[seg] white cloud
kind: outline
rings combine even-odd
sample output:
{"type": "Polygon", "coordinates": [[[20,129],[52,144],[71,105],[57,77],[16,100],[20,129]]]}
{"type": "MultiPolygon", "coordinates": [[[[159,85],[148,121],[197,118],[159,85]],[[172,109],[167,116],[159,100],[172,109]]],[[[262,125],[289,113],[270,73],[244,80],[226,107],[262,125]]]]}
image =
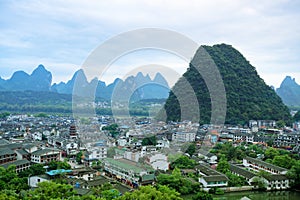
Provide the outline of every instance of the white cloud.
{"type": "MultiPolygon", "coordinates": [[[[53,70],[55,80],[66,79],[65,74],[71,74],[75,71],[67,73],[67,70],[74,70],[76,66],[80,66],[84,61],[91,51],[107,39],[121,32],[144,27],[154,27],[170,29],[184,34],[201,44],[229,43],[238,49],[255,67],[268,84],[278,86],[286,74],[293,76],[300,82],[299,70],[300,60],[299,54],[300,48],[300,28],[299,24],[300,16],[300,1],[286,0],[247,1],[234,0],[228,1],[224,0],[206,1],[167,1],[163,0],[143,1],[102,1],[92,0],[87,2],[78,0],[63,0],[47,1],[29,0],[27,1],[10,1],[3,5],[3,12],[0,27],[0,66],[6,66],[16,69],[12,66],[19,66],[25,69],[32,69],[36,66],[35,62],[29,59],[34,58],[46,65],[46,60],[50,60],[48,68],[53,70]],[[3,59],[10,59],[9,65],[3,59]]],[[[169,64],[176,65],[171,60],[169,64]]],[[[110,77],[109,81],[116,77],[110,77]]],[[[144,63],[148,62],[146,57],[144,63]]]]}

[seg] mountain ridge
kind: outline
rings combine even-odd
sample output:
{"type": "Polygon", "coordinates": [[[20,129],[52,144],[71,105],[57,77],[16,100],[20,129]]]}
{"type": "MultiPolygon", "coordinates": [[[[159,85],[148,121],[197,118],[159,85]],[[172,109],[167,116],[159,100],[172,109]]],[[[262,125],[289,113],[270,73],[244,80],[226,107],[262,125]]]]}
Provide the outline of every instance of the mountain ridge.
{"type": "Polygon", "coordinates": [[[287,105],[291,107],[300,107],[300,85],[296,82],[295,78],[293,78],[290,76],[286,76],[282,82],[279,88],[276,89],[276,93],[280,96],[283,102],[287,105]]]}
{"type": "Polygon", "coordinates": [[[39,65],[31,74],[29,74],[23,71],[18,71],[14,72],[12,76],[7,80],[0,78],[0,91],[40,91],[55,92],[61,94],[73,94],[73,92],[78,92],[73,95],[82,96],[89,95],[94,92],[93,88],[96,88],[96,97],[106,100],[111,100],[112,94],[116,85],[120,84],[122,88],[133,88],[136,84],[140,85],[142,83],[147,85],[140,88],[134,88],[137,90],[131,92],[134,100],[139,100],[147,98],[151,99],[158,98],[167,98],[170,90],[166,80],[164,78],[160,73],[156,74],[154,79],[152,80],[148,74],[145,75],[141,72],[137,73],[136,76],[130,76],[123,80],[116,78],[113,82],[108,85],[104,82],[95,78],[89,82],[87,79],[83,69],[77,70],[73,75],[71,79],[66,82],[63,82],[51,84],[52,82],[52,76],[51,72],[47,70],[43,65],[39,65]],[[76,91],[73,90],[76,83],[76,91]]]}
{"type": "MultiPolygon", "coordinates": [[[[227,106],[225,123],[232,124],[245,124],[252,119],[262,119],[283,120],[290,123],[291,117],[288,108],[285,106],[280,98],[271,87],[267,85],[264,81],[258,74],[255,68],[246,60],[244,56],[230,45],[224,44],[218,44],[220,45],[206,46],[201,46],[195,54],[191,62],[198,63],[195,59],[199,59],[198,51],[202,47],[208,53],[216,65],[223,80],[226,93],[227,106]]],[[[196,108],[194,109],[184,107],[183,102],[189,102],[190,95],[184,93],[184,90],[181,94],[181,102],[177,98],[173,91],[181,91],[183,90],[184,80],[187,80],[193,89],[199,103],[200,119],[200,124],[205,124],[210,123],[210,119],[212,111],[211,99],[209,91],[202,76],[191,63],[188,69],[179,80],[172,89],[164,107],[166,112],[167,120],[176,121],[181,121],[181,112],[182,108],[190,109],[190,112],[195,112],[196,108]]]]}

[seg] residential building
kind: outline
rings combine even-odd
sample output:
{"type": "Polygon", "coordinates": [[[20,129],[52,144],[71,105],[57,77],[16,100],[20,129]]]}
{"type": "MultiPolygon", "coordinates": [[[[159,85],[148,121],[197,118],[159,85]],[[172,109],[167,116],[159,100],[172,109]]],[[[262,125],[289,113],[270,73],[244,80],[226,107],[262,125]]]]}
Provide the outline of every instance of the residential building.
{"type": "Polygon", "coordinates": [[[29,169],[30,165],[31,165],[29,161],[27,160],[17,160],[7,163],[1,165],[1,167],[7,168],[12,165],[16,166],[16,172],[18,173],[25,170],[29,169]]]}
{"type": "Polygon", "coordinates": [[[57,149],[56,149],[44,148],[46,149],[41,149],[36,151],[31,154],[31,162],[36,163],[43,164],[48,163],[52,161],[59,161],[61,158],[61,151],[57,149]]]}
{"type": "Polygon", "coordinates": [[[45,174],[46,175],[42,175],[30,176],[28,179],[28,183],[30,188],[36,188],[38,187],[38,183],[44,182],[46,181],[50,181],[50,177],[49,176],[45,174]]]}
{"type": "Polygon", "coordinates": [[[4,149],[0,149],[0,164],[3,164],[17,160],[17,154],[12,150],[8,148],[2,148],[4,149]]]}
{"type": "Polygon", "coordinates": [[[194,142],[196,137],[196,133],[192,132],[176,132],[172,134],[172,141],[181,142],[194,142]]]}
{"type": "Polygon", "coordinates": [[[154,153],[156,154],[151,154],[146,156],[145,162],[150,165],[153,169],[167,171],[169,168],[169,164],[167,156],[161,153],[154,153]]]}
{"type": "Polygon", "coordinates": [[[219,187],[226,187],[228,184],[228,180],[227,176],[203,164],[199,164],[201,165],[196,166],[196,169],[201,176],[199,179],[199,181],[203,186],[204,188],[219,187]]]}
{"type": "Polygon", "coordinates": [[[288,170],[284,168],[268,163],[261,160],[249,157],[247,157],[243,159],[243,166],[247,167],[249,169],[254,171],[258,171],[262,170],[268,172],[272,174],[286,174],[288,170]]]}
{"type": "Polygon", "coordinates": [[[243,169],[243,168],[244,167],[233,164],[230,164],[230,171],[234,174],[244,177],[247,181],[249,185],[252,185],[257,186],[257,180],[260,180],[264,182],[264,186],[265,185],[267,190],[279,190],[288,189],[290,186],[290,180],[285,175],[279,174],[268,174],[260,176],[259,176],[252,172],[248,170],[243,169]]]}
{"type": "Polygon", "coordinates": [[[134,187],[141,185],[149,184],[153,183],[153,182],[155,178],[154,174],[154,170],[149,166],[140,164],[141,163],[137,163],[124,159],[119,159],[105,158],[103,161],[104,166],[104,170],[108,176],[114,177],[118,180],[122,181],[127,184],[131,185],[134,187]]]}

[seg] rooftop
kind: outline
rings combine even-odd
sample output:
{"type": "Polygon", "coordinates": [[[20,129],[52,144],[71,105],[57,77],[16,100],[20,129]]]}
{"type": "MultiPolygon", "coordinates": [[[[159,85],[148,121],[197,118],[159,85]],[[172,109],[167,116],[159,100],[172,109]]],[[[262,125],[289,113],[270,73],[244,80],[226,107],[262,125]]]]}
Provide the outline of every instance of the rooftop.
{"type": "Polygon", "coordinates": [[[53,153],[57,154],[55,153],[59,153],[59,150],[55,149],[54,149],[44,148],[46,149],[41,149],[33,152],[32,155],[35,155],[40,156],[46,154],[53,153]]]}
{"type": "Polygon", "coordinates": [[[233,164],[230,164],[230,171],[234,172],[248,179],[250,179],[256,176],[255,174],[238,166],[233,164]]]}
{"type": "Polygon", "coordinates": [[[52,170],[45,173],[51,176],[60,175],[58,174],[69,173],[73,171],[71,170],[60,169],[56,170],[52,170]]]}
{"type": "Polygon", "coordinates": [[[220,173],[213,169],[212,169],[209,167],[202,164],[199,165],[195,167],[197,168],[195,169],[199,170],[199,171],[207,176],[211,176],[224,175],[220,173]]]}
{"type": "Polygon", "coordinates": [[[104,162],[110,164],[110,165],[114,165],[118,167],[122,168],[128,171],[135,171],[133,172],[138,173],[146,171],[153,171],[153,169],[149,166],[143,165],[139,165],[141,164],[137,163],[124,159],[118,159],[106,158],[105,157],[104,162]]]}
{"type": "Polygon", "coordinates": [[[253,158],[249,157],[246,157],[245,159],[253,163],[254,163],[265,166],[265,167],[273,169],[281,172],[288,171],[287,169],[271,164],[258,159],[253,158]]]}
{"type": "Polygon", "coordinates": [[[12,165],[15,165],[16,167],[24,164],[30,164],[30,162],[29,161],[24,159],[25,160],[18,160],[7,163],[1,165],[2,167],[7,168],[12,165]]]}
{"type": "Polygon", "coordinates": [[[12,150],[8,148],[3,148],[1,149],[0,150],[0,156],[5,155],[11,154],[15,154],[16,153],[12,150]]]}

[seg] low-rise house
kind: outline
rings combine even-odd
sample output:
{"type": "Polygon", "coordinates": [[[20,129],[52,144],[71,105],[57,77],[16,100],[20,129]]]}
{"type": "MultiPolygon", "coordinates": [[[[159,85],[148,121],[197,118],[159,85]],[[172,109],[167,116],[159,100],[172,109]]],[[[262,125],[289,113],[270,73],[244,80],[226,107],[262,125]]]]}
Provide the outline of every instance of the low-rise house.
{"type": "Polygon", "coordinates": [[[48,163],[52,161],[59,161],[61,158],[61,151],[57,149],[56,149],[44,148],[46,149],[41,149],[36,151],[31,154],[31,162],[36,163],[43,164],[48,163]]]}
{"type": "Polygon", "coordinates": [[[279,174],[273,174],[271,175],[267,175],[263,176],[263,180],[265,183],[267,190],[280,190],[289,189],[290,187],[290,182],[289,177],[288,179],[285,175],[279,174]]]}
{"type": "Polygon", "coordinates": [[[230,169],[231,173],[233,173],[234,174],[245,178],[249,185],[252,185],[255,179],[259,177],[254,173],[248,170],[246,170],[241,167],[234,164],[230,164],[230,169]]]}
{"type": "Polygon", "coordinates": [[[125,183],[134,187],[141,185],[149,184],[153,183],[155,178],[154,171],[151,167],[146,165],[142,165],[141,163],[137,163],[124,159],[119,159],[105,158],[103,161],[104,167],[104,171],[105,171],[107,175],[111,176],[125,183]]]}
{"type": "Polygon", "coordinates": [[[96,171],[94,170],[89,169],[85,168],[81,168],[83,169],[79,169],[73,170],[72,175],[73,178],[82,179],[86,181],[90,181],[94,179],[96,176],[96,171]]]}
{"type": "Polygon", "coordinates": [[[30,188],[37,188],[39,183],[47,181],[50,181],[50,177],[47,175],[46,174],[42,175],[30,176],[28,179],[28,183],[30,188]]]}
{"type": "Polygon", "coordinates": [[[286,174],[288,170],[284,168],[268,163],[261,160],[249,157],[245,157],[243,160],[243,165],[251,170],[255,171],[259,171],[262,170],[268,172],[272,174],[286,174]]]}
{"type": "Polygon", "coordinates": [[[228,180],[227,176],[209,167],[202,164],[201,164],[197,166],[196,169],[201,176],[199,179],[199,181],[203,186],[204,188],[219,187],[226,187],[228,184],[228,180]]]}

